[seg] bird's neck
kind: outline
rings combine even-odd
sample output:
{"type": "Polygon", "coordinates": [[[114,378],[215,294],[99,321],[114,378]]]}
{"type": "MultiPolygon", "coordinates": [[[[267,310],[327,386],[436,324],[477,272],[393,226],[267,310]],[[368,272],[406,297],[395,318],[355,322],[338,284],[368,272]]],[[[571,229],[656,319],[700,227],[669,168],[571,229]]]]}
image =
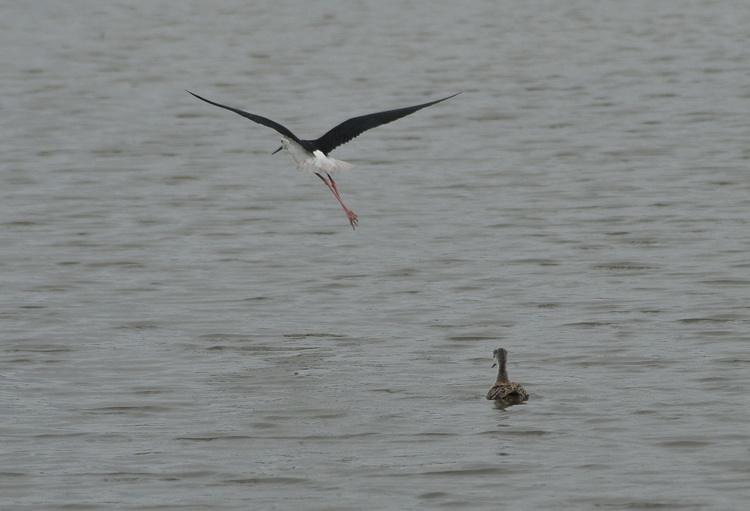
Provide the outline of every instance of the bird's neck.
{"type": "Polygon", "coordinates": [[[298,165],[302,164],[312,157],[312,153],[303,146],[294,141],[287,138],[288,137],[283,137],[286,143],[284,143],[284,147],[292,156],[298,165]]]}
{"type": "Polygon", "coordinates": [[[496,383],[508,383],[509,381],[506,365],[506,361],[505,357],[501,357],[498,362],[498,371],[496,383]]]}

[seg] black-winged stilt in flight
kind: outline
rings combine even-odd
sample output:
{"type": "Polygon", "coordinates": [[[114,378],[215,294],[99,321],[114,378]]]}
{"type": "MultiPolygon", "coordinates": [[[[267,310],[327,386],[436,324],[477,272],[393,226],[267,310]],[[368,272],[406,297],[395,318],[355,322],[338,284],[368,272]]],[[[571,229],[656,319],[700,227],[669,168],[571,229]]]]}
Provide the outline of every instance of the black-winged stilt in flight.
{"type": "Polygon", "coordinates": [[[271,154],[275,154],[284,148],[290,152],[300,169],[312,172],[320,178],[332,192],[343,208],[353,229],[358,225],[358,216],[346,206],[339,193],[332,175],[353,168],[352,164],[329,157],[329,153],[337,147],[350,141],[364,132],[381,125],[386,124],[453,97],[459,93],[437,100],[413,106],[369,114],[352,118],[338,125],[316,140],[301,140],[286,127],[270,119],[211,101],[191,92],[187,92],[199,99],[213,105],[236,113],[257,123],[273,129],[281,135],[281,147],[271,154]]]}

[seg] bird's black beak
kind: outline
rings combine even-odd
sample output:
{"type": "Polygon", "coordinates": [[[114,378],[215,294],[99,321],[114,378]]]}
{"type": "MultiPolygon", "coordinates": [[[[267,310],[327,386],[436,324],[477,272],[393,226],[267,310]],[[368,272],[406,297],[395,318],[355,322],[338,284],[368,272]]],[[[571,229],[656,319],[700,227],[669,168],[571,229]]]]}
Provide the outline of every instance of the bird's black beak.
{"type": "Polygon", "coordinates": [[[274,155],[283,149],[283,146],[280,147],[271,154],[274,155]]]}
{"type": "Polygon", "coordinates": [[[497,363],[493,363],[491,367],[492,368],[496,367],[497,363]]]}

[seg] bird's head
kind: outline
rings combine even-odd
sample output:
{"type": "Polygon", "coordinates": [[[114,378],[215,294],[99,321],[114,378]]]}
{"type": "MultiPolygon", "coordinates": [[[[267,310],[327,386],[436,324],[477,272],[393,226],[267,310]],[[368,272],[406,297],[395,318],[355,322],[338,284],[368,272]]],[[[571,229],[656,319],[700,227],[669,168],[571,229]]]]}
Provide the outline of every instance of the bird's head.
{"type": "Polygon", "coordinates": [[[281,147],[280,147],[271,154],[274,155],[283,149],[288,149],[288,148],[290,144],[289,140],[285,137],[282,137],[281,140],[281,147]]]}
{"type": "Polygon", "coordinates": [[[507,350],[503,348],[498,348],[493,351],[493,356],[494,362],[492,366],[493,368],[497,366],[501,361],[506,359],[507,355],[507,350]]]}

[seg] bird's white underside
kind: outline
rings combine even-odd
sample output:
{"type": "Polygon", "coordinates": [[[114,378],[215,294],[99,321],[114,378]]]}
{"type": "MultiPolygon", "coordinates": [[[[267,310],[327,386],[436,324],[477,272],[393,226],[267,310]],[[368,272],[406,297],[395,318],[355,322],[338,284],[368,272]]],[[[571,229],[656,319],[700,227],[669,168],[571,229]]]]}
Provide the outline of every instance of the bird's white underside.
{"type": "Polygon", "coordinates": [[[312,153],[308,151],[294,141],[284,137],[282,139],[282,147],[290,152],[300,169],[314,173],[333,174],[342,172],[352,169],[353,165],[347,162],[335,159],[327,156],[317,149],[312,153]]]}

